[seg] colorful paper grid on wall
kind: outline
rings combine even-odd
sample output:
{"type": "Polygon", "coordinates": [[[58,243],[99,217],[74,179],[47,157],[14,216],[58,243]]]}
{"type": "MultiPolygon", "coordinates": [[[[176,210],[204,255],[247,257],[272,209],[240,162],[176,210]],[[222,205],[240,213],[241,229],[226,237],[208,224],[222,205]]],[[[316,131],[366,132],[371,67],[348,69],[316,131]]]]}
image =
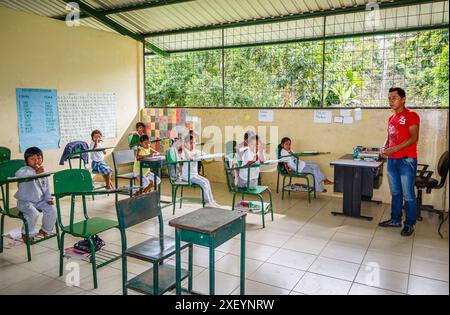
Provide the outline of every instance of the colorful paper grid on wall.
{"type": "Polygon", "coordinates": [[[155,142],[155,149],[162,153],[162,149],[168,147],[170,142],[171,131],[178,127],[185,127],[189,130],[193,130],[197,131],[199,127],[198,123],[198,119],[194,121],[191,116],[188,115],[188,110],[181,108],[144,108],[141,113],[142,121],[147,126],[147,132],[151,139],[151,140],[158,139],[162,139],[162,142],[155,142]]]}

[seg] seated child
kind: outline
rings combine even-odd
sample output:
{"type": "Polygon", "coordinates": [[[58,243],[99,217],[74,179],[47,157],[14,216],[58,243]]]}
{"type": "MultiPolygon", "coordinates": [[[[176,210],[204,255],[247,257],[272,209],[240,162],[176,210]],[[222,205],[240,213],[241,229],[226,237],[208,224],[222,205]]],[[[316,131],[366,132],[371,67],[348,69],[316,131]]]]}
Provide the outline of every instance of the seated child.
{"type": "MultiPolygon", "coordinates": [[[[244,141],[240,143],[236,146],[236,151],[240,158],[242,159],[243,156],[245,152],[248,148],[248,139],[252,137],[255,137],[256,135],[253,131],[249,130],[244,134],[244,141]]],[[[265,159],[265,148],[264,144],[260,141],[258,139],[258,153],[260,161],[265,159]]]]}
{"type": "MultiPolygon", "coordinates": [[[[52,233],[55,226],[57,214],[53,199],[51,195],[48,180],[48,178],[41,178],[32,181],[24,182],[18,184],[18,190],[14,197],[17,199],[17,206],[19,210],[23,215],[28,224],[29,231],[30,235],[34,232],[39,214],[43,212],[42,226],[38,233],[45,237],[52,233]]],[[[43,152],[37,147],[27,148],[24,155],[26,166],[19,169],[16,173],[16,177],[25,177],[32,176],[43,173],[44,169],[42,165],[43,161],[43,152]]],[[[22,238],[26,243],[25,230],[23,226],[22,231],[22,238]]]]}
{"type": "MultiPolygon", "coordinates": [[[[188,182],[189,178],[189,164],[190,166],[190,177],[191,183],[201,186],[204,192],[205,204],[206,207],[220,207],[215,201],[212,194],[211,186],[209,180],[203,177],[198,174],[198,162],[192,162],[188,163],[183,163],[181,177],[183,181],[188,182]]],[[[195,149],[195,138],[193,134],[188,134],[185,138],[184,144],[182,148],[181,159],[184,160],[191,160],[201,156],[203,153],[195,149]]]]}
{"type": "Polygon", "coordinates": [[[141,136],[145,134],[146,134],[146,127],[144,123],[140,122],[139,122],[137,123],[136,124],[136,130],[129,133],[131,134],[128,135],[136,135],[141,136]]]}
{"type": "Polygon", "coordinates": [[[291,174],[296,172],[299,173],[304,173],[313,174],[315,179],[315,188],[317,192],[326,192],[322,184],[329,185],[333,184],[333,182],[327,179],[317,164],[313,162],[306,162],[298,159],[298,168],[297,165],[297,158],[290,155],[294,153],[291,150],[291,141],[289,137],[284,137],[281,141],[281,151],[280,158],[289,157],[285,163],[284,162],[286,171],[291,174]]]}
{"type": "MultiPolygon", "coordinates": [[[[112,181],[112,170],[104,161],[104,157],[107,151],[103,151],[91,152],[90,155],[92,161],[91,166],[93,171],[98,173],[102,175],[105,181],[106,187],[108,189],[114,189],[112,181]]],[[[94,130],[91,134],[92,141],[89,148],[94,149],[102,148],[102,133],[98,130],[94,130]]]]}
{"type": "MultiPolygon", "coordinates": [[[[260,145],[258,145],[259,141],[258,135],[248,137],[248,148],[242,156],[242,166],[249,166],[255,164],[260,164],[260,162],[264,162],[264,160],[261,160],[261,155],[259,152],[260,145]]],[[[259,167],[248,168],[240,169],[239,173],[238,184],[237,182],[238,187],[244,188],[255,189],[258,184],[258,180],[260,171],[259,167]],[[250,177],[247,176],[250,169],[250,177]]]]}
{"type": "MultiPolygon", "coordinates": [[[[138,148],[134,164],[133,173],[134,171],[134,176],[140,179],[140,165],[139,161],[145,158],[154,156],[160,153],[151,148],[149,136],[146,134],[140,136],[140,144],[138,148]]],[[[143,192],[146,193],[150,191],[154,187],[154,183],[155,175],[150,170],[146,168],[147,169],[143,169],[142,180],[143,181],[141,184],[144,188],[143,192]]],[[[157,185],[159,185],[161,181],[159,177],[156,177],[157,185]]]]}
{"type": "MultiPolygon", "coordinates": [[[[143,135],[147,134],[145,123],[139,122],[137,123],[136,124],[136,130],[133,131],[129,133],[129,136],[135,136],[139,138],[143,135]]],[[[135,152],[136,153],[138,149],[139,145],[138,146],[137,144],[132,147],[135,152]]]]}

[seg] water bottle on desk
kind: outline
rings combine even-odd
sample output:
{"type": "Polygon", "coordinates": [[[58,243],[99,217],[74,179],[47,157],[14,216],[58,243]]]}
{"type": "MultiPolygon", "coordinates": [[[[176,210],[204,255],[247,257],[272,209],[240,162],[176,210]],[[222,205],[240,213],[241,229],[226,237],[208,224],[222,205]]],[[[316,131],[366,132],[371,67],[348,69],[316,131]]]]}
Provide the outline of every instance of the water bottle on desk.
{"type": "Polygon", "coordinates": [[[358,160],[359,151],[359,147],[357,147],[353,149],[353,158],[354,160],[358,160]]]}

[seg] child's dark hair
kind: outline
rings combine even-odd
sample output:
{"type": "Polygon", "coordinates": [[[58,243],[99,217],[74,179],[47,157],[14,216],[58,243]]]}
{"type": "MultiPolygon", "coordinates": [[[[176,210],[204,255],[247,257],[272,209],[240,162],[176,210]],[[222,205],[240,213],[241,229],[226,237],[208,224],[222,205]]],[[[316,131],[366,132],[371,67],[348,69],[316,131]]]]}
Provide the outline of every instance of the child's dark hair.
{"type": "Polygon", "coordinates": [[[281,140],[281,145],[285,144],[287,141],[292,142],[290,138],[288,137],[283,137],[281,140]]]}
{"type": "Polygon", "coordinates": [[[92,141],[94,136],[94,135],[98,134],[102,136],[103,136],[101,131],[99,130],[94,130],[93,132],[92,130],[91,137],[92,141]]]}
{"type": "Polygon", "coordinates": [[[27,149],[24,154],[24,158],[27,165],[28,165],[28,161],[27,161],[29,157],[36,155],[41,157],[42,158],[43,158],[43,154],[42,150],[37,147],[31,147],[27,149]]]}
{"type": "Polygon", "coordinates": [[[150,140],[149,136],[146,134],[142,135],[141,134],[139,141],[140,139],[140,143],[144,143],[142,142],[146,141],[150,140]]]}
{"type": "Polygon", "coordinates": [[[142,128],[146,129],[146,127],[144,123],[140,122],[136,123],[136,130],[140,127],[144,127],[142,128]]]}

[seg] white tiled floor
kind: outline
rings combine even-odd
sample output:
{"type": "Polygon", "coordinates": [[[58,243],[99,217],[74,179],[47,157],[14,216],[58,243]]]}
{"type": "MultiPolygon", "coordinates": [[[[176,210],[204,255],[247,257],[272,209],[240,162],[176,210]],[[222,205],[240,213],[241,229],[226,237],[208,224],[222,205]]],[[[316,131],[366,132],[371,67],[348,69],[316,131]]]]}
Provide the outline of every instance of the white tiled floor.
{"type": "MultiPolygon", "coordinates": [[[[342,294],[356,295],[361,294],[449,294],[449,257],[448,224],[443,227],[444,241],[437,234],[437,222],[434,217],[426,216],[424,221],[418,222],[416,234],[408,238],[400,236],[400,229],[379,228],[377,224],[382,219],[389,217],[389,205],[363,204],[364,214],[374,216],[371,222],[331,215],[331,211],[342,209],[342,199],[320,196],[309,205],[305,195],[294,194],[282,201],[281,196],[274,193],[275,222],[266,215],[266,228],[262,229],[260,215],[248,215],[247,220],[246,253],[246,293],[259,295],[342,294]]],[[[68,287],[64,281],[70,270],[65,270],[64,277],[58,277],[58,253],[55,239],[32,246],[32,262],[27,262],[24,244],[8,248],[11,242],[5,238],[6,249],[0,255],[0,294],[121,294],[121,260],[98,270],[99,289],[94,290],[90,264],[78,261],[80,268],[80,286],[68,287]]],[[[238,236],[216,249],[216,294],[239,294],[240,250],[240,241],[238,236]]],[[[194,250],[194,290],[204,293],[208,293],[208,250],[195,245],[194,250]]],[[[158,225],[154,220],[130,228],[126,238],[130,247],[158,233],[158,225]]],[[[115,219],[114,196],[87,200],[91,215],[115,219]]],[[[199,202],[185,202],[181,210],[177,204],[176,215],[172,216],[172,208],[163,209],[165,235],[174,235],[174,230],[166,224],[171,219],[199,208],[199,202]]],[[[213,191],[216,199],[225,209],[230,209],[231,196],[223,184],[213,184],[213,191]]],[[[101,236],[113,250],[118,250],[121,244],[119,231],[110,231],[101,236]]],[[[128,270],[129,278],[149,268],[148,264],[129,258],[128,270]]],[[[6,231],[19,227],[19,222],[6,218],[6,231]]],[[[67,235],[65,245],[70,247],[78,240],[67,235]]],[[[68,220],[68,202],[64,201],[63,219],[68,220]]],[[[199,190],[185,191],[188,197],[198,197],[199,190]]],[[[170,186],[164,179],[162,192],[167,196],[170,186]]],[[[184,253],[182,257],[184,268],[188,257],[184,253]]],[[[167,263],[175,264],[171,258],[167,263]]]]}

